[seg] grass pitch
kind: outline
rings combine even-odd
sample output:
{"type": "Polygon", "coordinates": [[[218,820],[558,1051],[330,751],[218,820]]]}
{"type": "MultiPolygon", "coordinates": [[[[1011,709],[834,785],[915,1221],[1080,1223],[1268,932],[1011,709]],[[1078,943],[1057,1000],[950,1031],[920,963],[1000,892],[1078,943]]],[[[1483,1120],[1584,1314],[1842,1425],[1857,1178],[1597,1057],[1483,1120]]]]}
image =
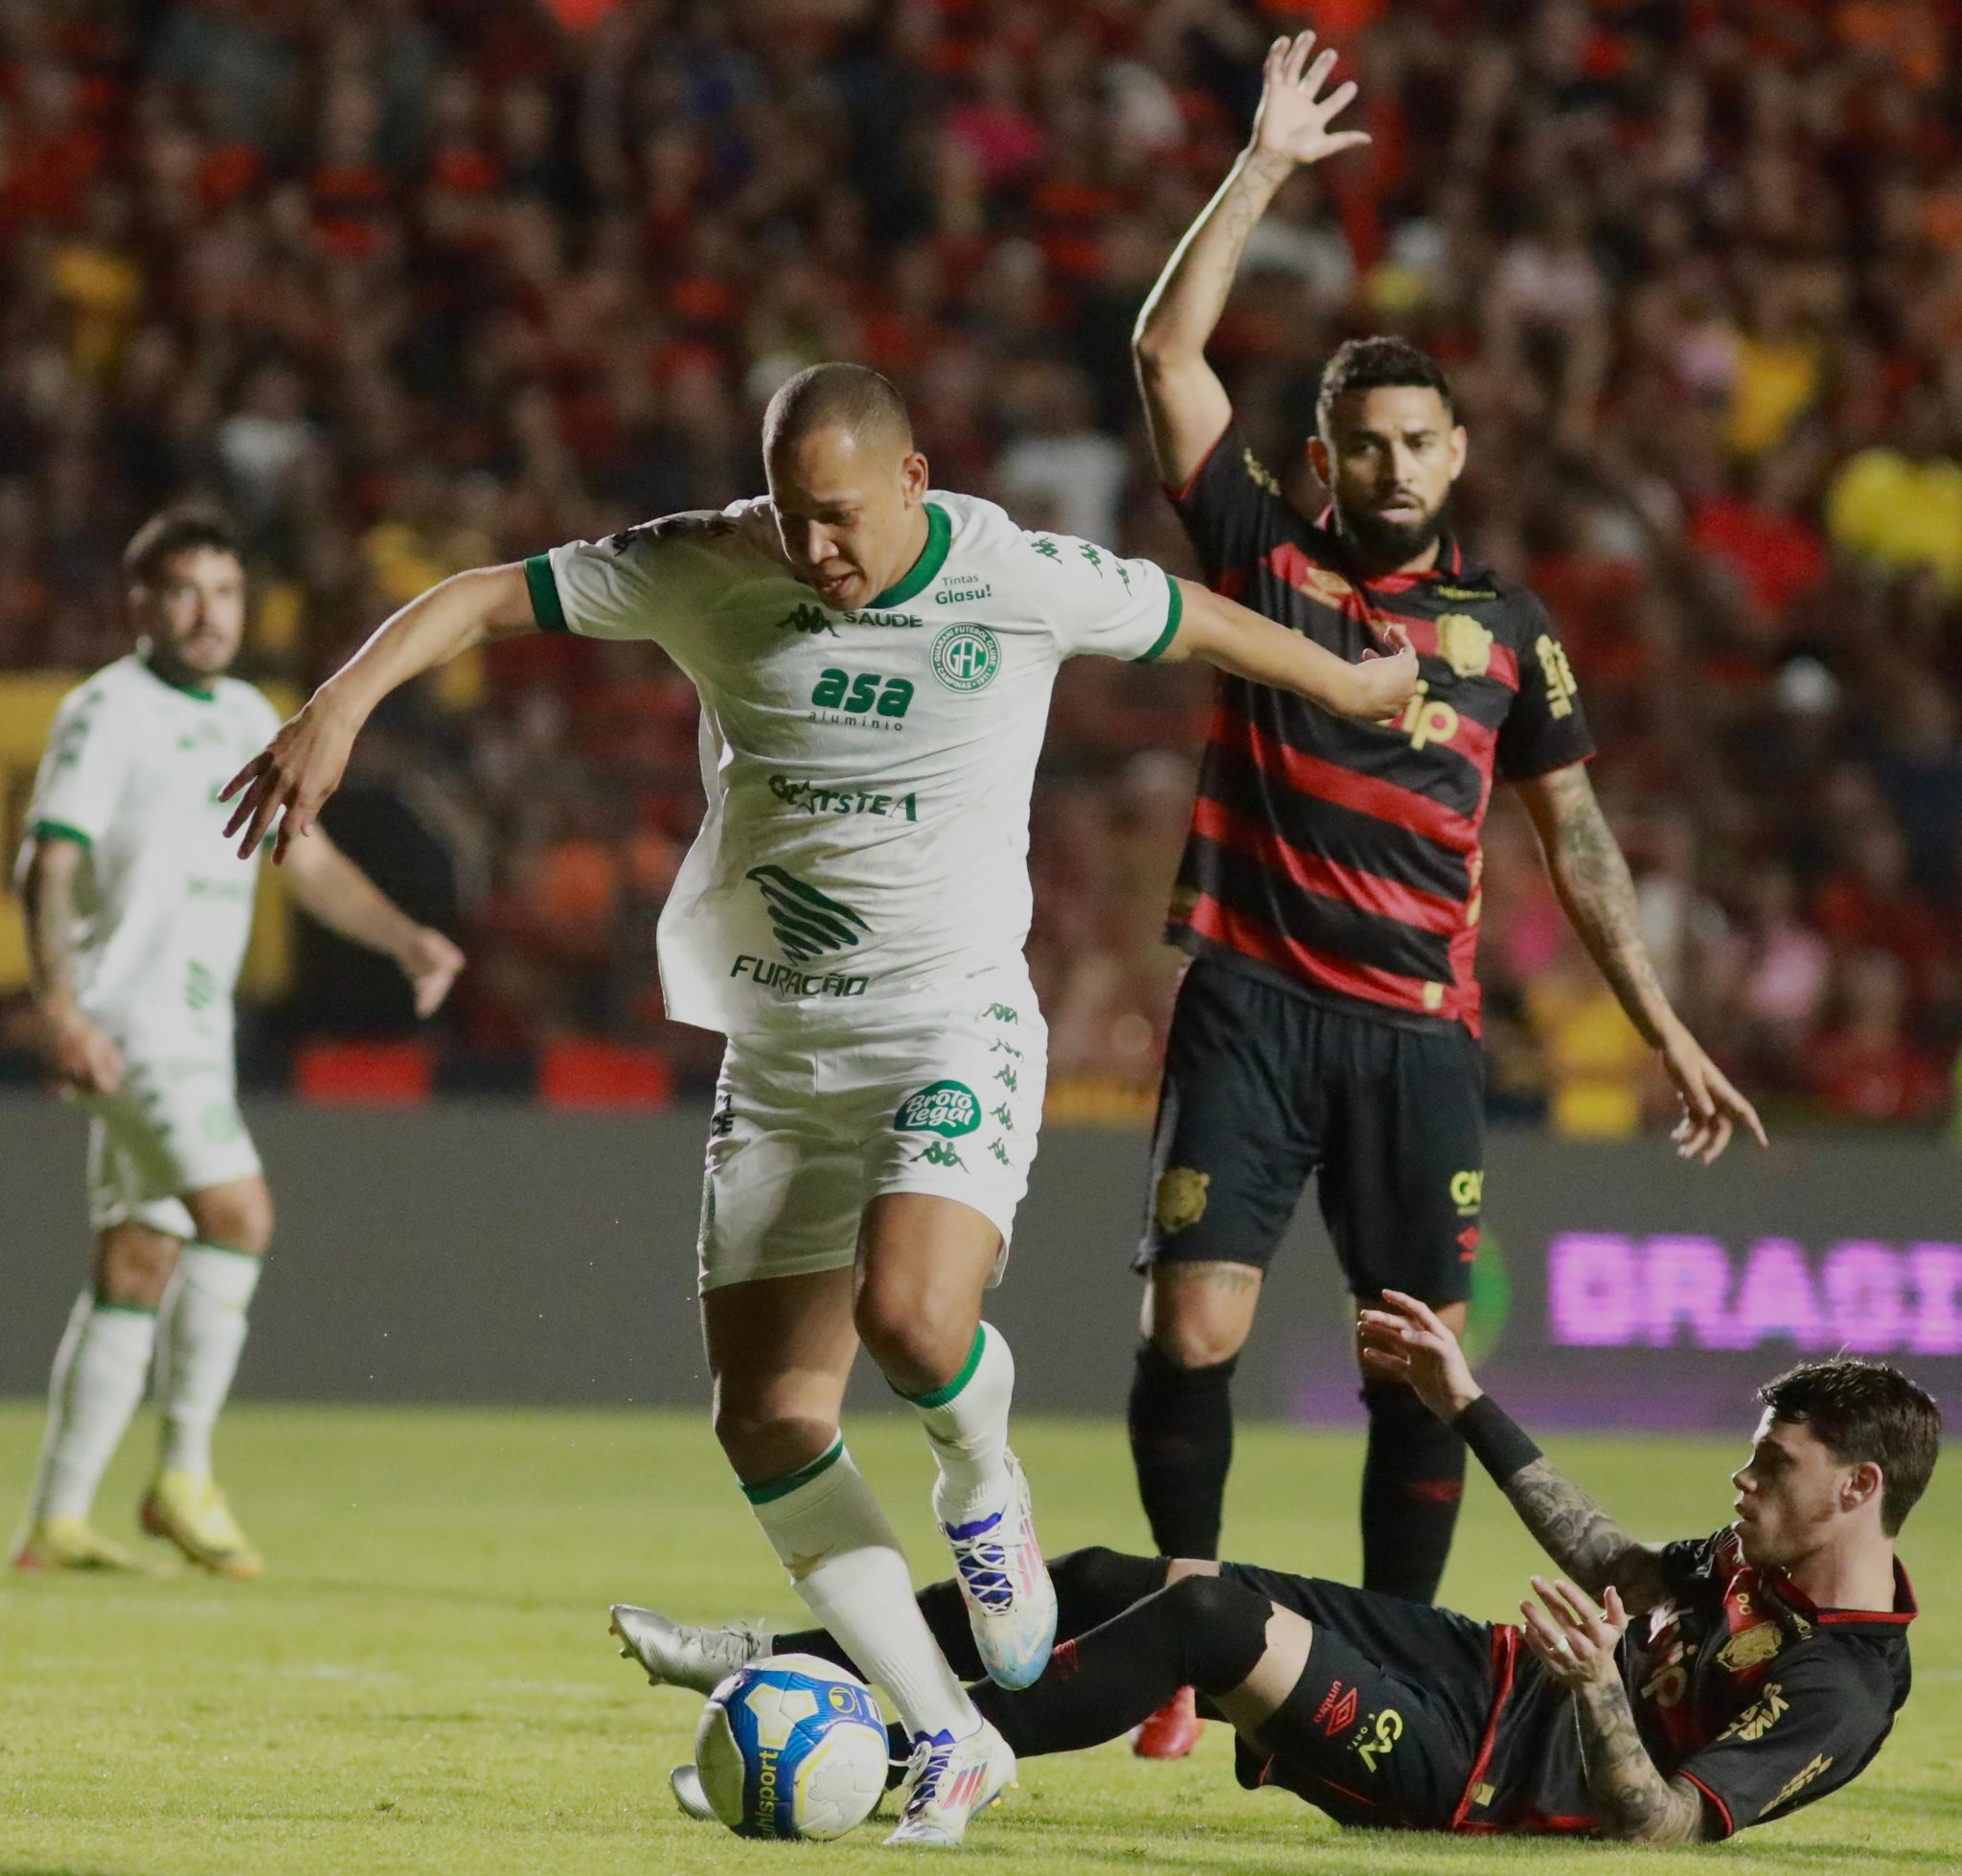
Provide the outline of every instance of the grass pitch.
{"type": "MultiPolygon", "coordinates": [[[[474,1876],[773,1870],[889,1871],[876,1824],[835,1846],[749,1844],[673,1811],[665,1773],[689,1751],[698,1701],[647,1686],[604,1633],[609,1600],[645,1600],[695,1617],[797,1610],[698,1416],[243,1408],[220,1429],[221,1474],[271,1568],[262,1583],[0,1578],[0,1876],[211,1876],[456,1871],[474,1876]]],[[[1913,1632],[1917,1689],[1882,1757],[1849,1792],[1721,1847],[1686,1852],[1342,1832],[1286,1793],[1239,1793],[1221,1727],[1184,1765],[1141,1765],[1122,1746],[1025,1764],[1020,1787],[972,1830],[970,1862],[982,1870],[1200,1872],[1677,1868],[1953,1870],[1962,1866],[1962,1619],[1942,1591],[1962,1541],[1962,1493],[1941,1476],[1905,1534],[1926,1612],[1913,1632]]],[[[1357,1438],[1243,1429],[1228,1514],[1229,1549],[1263,1562],[1354,1577],[1357,1438]]],[[[1564,1439],[1554,1454],[1643,1534],[1701,1532],[1723,1521],[1736,1445],[1564,1439]]],[[[1121,1426],[1023,1421],[1017,1433],[1051,1551],[1093,1541],[1145,1548],[1121,1426]]],[[[1482,1478],[1471,1489],[1445,1599],[1487,1618],[1511,1613],[1538,1554],[1482,1478]]],[[[945,1567],[925,1508],[931,1466],[915,1428],[896,1417],[859,1419],[850,1437],[924,1576],[945,1567]]],[[[37,1406],[0,1406],[0,1480],[12,1502],[24,1492],[41,1422],[37,1406]]],[[[141,1428],[113,1471],[101,1506],[105,1529],[129,1534],[148,1433],[141,1428]]]]}

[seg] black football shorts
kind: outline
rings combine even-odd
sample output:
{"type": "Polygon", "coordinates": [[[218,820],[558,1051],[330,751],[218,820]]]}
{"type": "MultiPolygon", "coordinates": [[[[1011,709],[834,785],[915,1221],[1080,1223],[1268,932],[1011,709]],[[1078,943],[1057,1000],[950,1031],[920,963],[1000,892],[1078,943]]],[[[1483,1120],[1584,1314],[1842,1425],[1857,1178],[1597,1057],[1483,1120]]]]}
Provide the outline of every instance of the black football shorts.
{"type": "Polygon", "coordinates": [[[1194,962],[1180,986],[1170,1033],[1154,1135],[1146,1230],[1134,1263],[1141,1271],[1160,1261],[1229,1261],[1266,1269],[1289,1224],[1308,1177],[1316,1175],[1318,1203],[1353,1293],[1369,1296],[1394,1287],[1436,1305],[1468,1299],[1480,1227],[1483,1176],[1483,1062],[1477,1041],[1458,1023],[1411,1027],[1318,1000],[1209,959],[1194,962]]]}
{"type": "Polygon", "coordinates": [[[1226,1563],[1221,1577],[1250,1588],[1311,1621],[1314,1631],[1305,1676],[1250,1751],[1243,1742],[1236,1754],[1242,1782],[1281,1785],[1345,1824],[1425,1830],[1450,1829],[1479,1755],[1496,1694],[1493,1628],[1455,1613],[1314,1578],[1226,1563]]]}

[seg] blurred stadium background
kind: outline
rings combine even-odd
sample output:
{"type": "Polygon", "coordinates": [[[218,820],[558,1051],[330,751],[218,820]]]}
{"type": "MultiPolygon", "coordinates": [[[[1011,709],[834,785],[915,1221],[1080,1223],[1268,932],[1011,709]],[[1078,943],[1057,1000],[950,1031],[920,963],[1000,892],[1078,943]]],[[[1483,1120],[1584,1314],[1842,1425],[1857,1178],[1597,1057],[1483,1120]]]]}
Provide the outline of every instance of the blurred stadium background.
{"type": "MultiPolygon", "coordinates": [[[[1679,1008],[1765,1110],[1775,1142],[1700,1172],[1668,1155],[1666,1094],[1553,904],[1523,819],[1502,799],[1489,827],[1483,949],[1494,1131],[1472,1336],[1494,1385],[1570,1463],[1646,1533],[1717,1523],[1753,1384],[1804,1349],[1885,1353],[1952,1400],[1962,1391],[1962,1176],[1953,1113],[1962,972],[1962,2],[1915,0],[0,0],[0,848],[11,863],[50,715],[67,686],[125,650],[115,564],[129,531],[169,497],[214,495],[247,528],[258,595],[246,673],[293,704],[391,607],[452,570],[761,489],[756,423],[771,388],[810,359],[862,357],[902,384],[941,482],[1192,571],[1144,450],[1126,342],[1144,291],[1245,134],[1266,40],[1312,23],[1342,46],[1374,146],[1291,183],[1257,235],[1215,354],[1263,452],[1297,481],[1320,360],[1352,332],[1402,331],[1445,359],[1474,439],[1460,520],[1487,557],[1540,588],[1561,620],[1604,752],[1594,773],[1639,876],[1649,938],[1679,1008]]],[[[663,1022],[650,933],[697,814],[693,694],[652,649],[530,639],[449,669],[371,726],[328,825],[396,899],[463,940],[472,965],[438,1024],[417,1032],[394,972],[289,917],[271,871],[245,994],[244,1081],[283,1221],[220,1465],[273,1569],[252,1588],[23,1580],[0,1588],[0,1865],[100,1872],[726,1871],[744,1847],[673,1817],[661,1773],[687,1750],[695,1703],[649,1693],[601,1651],[600,1608],[631,1593],[704,1617],[789,1602],[708,1434],[690,1257],[712,1040],[663,1022]]],[[[1083,660],[1063,674],[1036,806],[1034,968],[1053,1029],[1053,1115],[996,1314],[1021,1356],[1019,1427],[1052,1544],[1145,1542],[1121,1430],[1147,1118],[1176,961],[1156,935],[1210,706],[1205,676],[1083,660]]],[[[1220,1727],[1184,1767],[1142,1766],[1119,1748],[1034,1769],[982,1841],[1032,1871],[1542,1867],[1567,1846],[1358,1842],[1293,1805],[1229,1796],[1220,1727]]],[[[50,1356],[84,1260],[80,1122],[40,1091],[16,904],[0,905],[0,1502],[26,1492],[50,1356]]],[[[1855,1792],[1725,1853],[1739,1870],[1951,1867],[1962,1628],[1930,1594],[1905,1724],[1855,1792]]],[[[1246,1553],[1353,1577],[1355,1440],[1245,1426],[1227,1528],[1246,1553]]],[[[1304,1221],[1238,1379],[1244,1413],[1358,1423],[1335,1268],[1304,1221]]],[[[1446,1599],[1502,1618],[1536,1559],[1515,1519],[1474,1479],[1446,1599]]],[[[852,1434],[920,1562],[936,1556],[912,1430],[877,1422],[856,1401],[852,1434]]],[[[1906,1543],[1926,1580],[1962,1537],[1940,1480],[1906,1543]]],[[[120,1535],[146,1462],[139,1431],[109,1482],[120,1535]]],[[[1600,1869],[1690,1870],[1692,1854],[1602,1852],[1600,1869]]]]}
{"type": "MultiPolygon", "coordinates": [[[[452,570],[760,490],[757,418],[773,386],[813,358],[862,357],[901,382],[941,483],[1192,570],[1144,448],[1126,339],[1150,281],[1244,137],[1267,38],[1313,23],[1342,46],[1374,146],[1292,181],[1256,236],[1215,353],[1260,447],[1300,484],[1319,360],[1354,332],[1406,332],[1447,362],[1474,442],[1459,518],[1485,555],[1544,594],[1566,634],[1604,753],[1595,772],[1639,877],[1648,936],[1674,998],[1780,1133],[1778,1156],[1678,1185],[1659,1143],[1598,1149],[1668,1118],[1666,1090],[1556,908],[1522,816],[1502,802],[1489,830],[1482,954],[1494,1116],[1530,1130],[1488,1202],[1536,1334],[1559,1341],[1554,1291],[1571,1257],[1579,1341],[1715,1350],[1846,1341],[1918,1357],[1962,1356],[1952,1116],[1962,989],[1962,8],[1947,0],[14,0],[0,14],[0,825],[12,853],[50,712],[70,682],[125,650],[115,561],[132,527],[167,497],[209,493],[246,526],[258,595],[247,673],[294,701],[393,606],[452,570]],[[1795,1176],[1816,1129],[1858,1133],[1829,1179],[1795,1176]]],[[[651,649],[529,639],[453,666],[377,721],[327,823],[386,890],[466,944],[472,966],[438,1024],[417,1033],[393,968],[289,918],[270,879],[243,1025],[246,1087],[288,1101],[435,1114],[455,1095],[569,1110],[676,1108],[641,1167],[651,1238],[682,1301],[698,1109],[717,1041],[663,1021],[650,932],[698,812],[692,690],[651,649]]],[[[1036,806],[1034,972],[1053,1026],[1053,1116],[1117,1128],[1097,1172],[1099,1262],[1121,1267],[1176,958],[1157,937],[1210,703],[1206,676],[1083,661],[1064,674],[1036,806]]],[[[38,1100],[17,916],[0,916],[0,1055],[11,1228],[35,1264],[80,1236],[80,1129],[38,1100]]],[[[0,1386],[37,1388],[59,1303],[6,1332],[0,1386]]],[[[285,1211],[288,1252],[342,1232],[326,1188],[285,1211]]],[[[428,1146],[431,1179],[468,1178],[468,1140],[428,1146]]],[[[1038,1171],[1034,1223],[1061,1234],[1056,1178],[1038,1171]]],[[[313,1108],[271,1171],[289,1196],[313,1108]]],[[[246,1387],[277,1385],[257,1342],[246,1387]]]]}

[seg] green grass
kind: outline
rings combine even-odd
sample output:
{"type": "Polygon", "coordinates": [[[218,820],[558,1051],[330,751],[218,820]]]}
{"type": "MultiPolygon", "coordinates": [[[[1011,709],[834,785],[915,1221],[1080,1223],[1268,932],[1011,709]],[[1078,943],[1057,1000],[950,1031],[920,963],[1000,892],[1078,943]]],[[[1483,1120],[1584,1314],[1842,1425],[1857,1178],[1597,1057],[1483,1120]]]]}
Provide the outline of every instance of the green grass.
{"type": "MultiPolygon", "coordinates": [[[[688,1616],[796,1611],[700,1420],[678,1416],[259,1408],[236,1411],[220,1431],[220,1463],[236,1503],[271,1563],[260,1584],[0,1578],[0,1876],[177,1876],[182,1873],[579,1872],[887,1869],[872,1829],[835,1846],[750,1845],[674,1813],[664,1774],[688,1750],[698,1702],[646,1686],[603,1633],[609,1600],[649,1599],[688,1616]]],[[[1286,1794],[1237,1791],[1221,1727],[1182,1766],[1142,1765],[1120,1747],[1026,1765],[1020,1789],[973,1829],[974,1866],[1047,1872],[1457,1871],[1504,1867],[1675,1870],[1694,1860],[1756,1871],[1956,1868],[1962,1839],[1962,1623],[1939,1584],[1962,1536],[1961,1498],[1942,1480],[1907,1532],[1928,1610],[1914,1631],[1918,1688],[1881,1760],[1849,1792],[1725,1846],[1689,1853],[1344,1833],[1286,1794]]],[[[1228,1519],[1230,1549],[1260,1561],[1353,1575],[1357,1441],[1258,1427],[1243,1430],[1228,1519]]],[[[1121,1427],[1048,1422],[1017,1431],[1052,1551],[1095,1540],[1144,1547],[1121,1427]]],[[[1723,1519],[1732,1449],[1574,1438],[1555,1453],[1645,1534],[1708,1529],[1723,1519]]],[[[1482,1480],[1471,1492],[1446,1599],[1486,1617],[1511,1612],[1536,1554],[1482,1480]]],[[[924,1573],[940,1565],[925,1510],[929,1460],[905,1421],[871,1418],[853,1427],[854,1447],[924,1573]]],[[[38,1407],[0,1406],[0,1476],[23,1490],[39,1430],[38,1407]]],[[[143,1431],[113,1470],[103,1502],[103,1527],[124,1535],[141,1480],[143,1431]]]]}

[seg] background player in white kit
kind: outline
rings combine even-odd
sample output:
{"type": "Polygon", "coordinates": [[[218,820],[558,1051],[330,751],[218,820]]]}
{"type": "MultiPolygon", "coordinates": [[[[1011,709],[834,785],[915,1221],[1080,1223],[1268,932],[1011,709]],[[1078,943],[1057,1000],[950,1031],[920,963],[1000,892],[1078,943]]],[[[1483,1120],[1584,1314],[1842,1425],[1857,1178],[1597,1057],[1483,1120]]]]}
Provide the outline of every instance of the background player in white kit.
{"type": "MultiPolygon", "coordinates": [[[[137,651],[99,672],[63,700],[38,774],[20,862],[34,999],[54,1077],[89,1111],[88,1199],[97,1244],[92,1284],[78,1300],[54,1365],[47,1435],[15,1563],[23,1568],[139,1567],[135,1556],[93,1531],[88,1515],[103,1474],[141,1398],[154,1352],[164,1432],[157,1475],[141,1507],[144,1525],[208,1569],[239,1577],[262,1568],[212,1478],[211,1430],[232,1384],[272,1225],[271,1198],[236,1099],[232,999],[253,920],[255,869],[240,869],[225,845],[218,787],[278,724],[272,705],[252,686],[223,675],[240,649],[246,614],[245,576],[235,541],[221,521],[194,512],[164,513],[131,538],[124,561],[137,651]]],[[[410,922],[328,840],[316,835],[290,876],[298,903],[329,927],[394,957],[412,982],[419,1015],[440,1005],[465,960],[446,937],[410,922]]]]}
{"type": "MultiPolygon", "coordinates": [[[[952,1843],[1013,1774],[1013,1754],[978,1715],[915,1611],[904,1556],[838,1434],[843,1391],[861,1338],[895,1389],[918,1408],[940,1467],[934,1495],[984,1664],[1003,1685],[1026,1685],[1046,1664],[1057,1613],[1020,1472],[1006,1443],[1014,1366],[1004,1339],[979,1318],[983,1291],[997,1279],[1035,1149],[1045,1067],[1045,1030],[1026,975],[1028,807],[1055,670],[1080,651],[1137,659],[1199,657],[1371,719],[1395,713],[1415,681],[1411,654],[1350,666],[1300,636],[1156,569],[1065,537],[1025,533],[993,504],[932,491],[899,393],[863,367],[825,364],[796,375],[771,400],[763,438],[771,498],[666,519],[511,566],[461,574],[402,608],[236,779],[246,852],[277,822],[275,857],[298,853],[365,717],[393,687],[479,640],[540,629],[659,642],[697,687],[707,815],[659,925],[660,961],[669,1015],[729,1036],[712,1127],[697,1243],[718,1436],[801,1597],[892,1697],[915,1748],[897,1842],[952,1843]]],[[[677,1631],[650,1612],[617,1608],[616,1628],[650,1665],[677,1631]]]]}

